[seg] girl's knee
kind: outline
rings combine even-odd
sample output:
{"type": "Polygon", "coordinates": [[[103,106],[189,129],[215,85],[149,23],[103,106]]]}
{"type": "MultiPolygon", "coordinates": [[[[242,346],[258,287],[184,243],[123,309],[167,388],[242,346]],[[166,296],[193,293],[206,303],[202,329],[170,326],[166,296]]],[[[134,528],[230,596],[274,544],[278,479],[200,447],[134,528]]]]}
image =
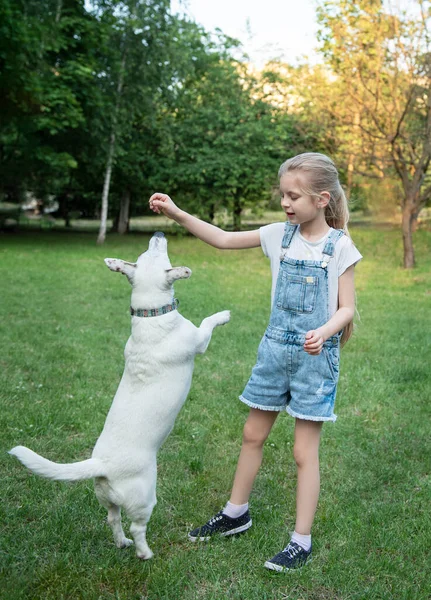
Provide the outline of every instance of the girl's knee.
{"type": "Polygon", "coordinates": [[[295,462],[298,467],[302,467],[319,461],[319,451],[318,447],[311,447],[299,442],[295,442],[293,451],[294,457],[295,462]]]}
{"type": "Polygon", "coordinates": [[[295,427],[295,439],[293,452],[295,461],[298,467],[300,467],[315,463],[319,461],[319,449],[322,424],[321,422],[306,421],[297,419],[295,427]]]}
{"type": "Polygon", "coordinates": [[[270,432],[264,429],[254,422],[246,421],[243,431],[243,443],[250,445],[257,446],[262,446],[266,440],[270,432]]]}

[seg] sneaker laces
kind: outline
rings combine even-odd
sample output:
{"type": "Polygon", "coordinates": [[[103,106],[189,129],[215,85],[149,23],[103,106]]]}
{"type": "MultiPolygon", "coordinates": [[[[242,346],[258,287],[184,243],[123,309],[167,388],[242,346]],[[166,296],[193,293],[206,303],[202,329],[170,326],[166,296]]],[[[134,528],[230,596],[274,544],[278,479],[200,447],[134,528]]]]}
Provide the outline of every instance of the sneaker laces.
{"type": "Polygon", "coordinates": [[[222,519],[222,514],[221,512],[219,513],[213,517],[212,517],[208,523],[209,526],[213,525],[213,524],[221,519],[222,519]]]}
{"type": "Polygon", "coordinates": [[[283,553],[287,554],[289,558],[293,558],[300,552],[302,548],[297,545],[293,545],[290,541],[289,544],[284,548],[283,553]]]}

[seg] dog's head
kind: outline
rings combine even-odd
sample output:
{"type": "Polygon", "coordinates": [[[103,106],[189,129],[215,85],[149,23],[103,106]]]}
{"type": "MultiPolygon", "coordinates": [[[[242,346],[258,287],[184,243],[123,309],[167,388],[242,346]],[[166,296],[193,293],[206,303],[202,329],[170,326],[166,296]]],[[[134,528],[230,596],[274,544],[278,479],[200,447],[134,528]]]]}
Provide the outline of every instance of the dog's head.
{"type": "Polygon", "coordinates": [[[110,270],[126,275],[133,288],[143,293],[170,290],[174,282],[179,279],[189,278],[191,275],[191,269],[183,266],[173,268],[170,262],[167,251],[167,240],[163,233],[157,231],[150,240],[148,250],[139,256],[136,263],[133,263],[114,258],[106,258],[105,263],[110,270]]]}

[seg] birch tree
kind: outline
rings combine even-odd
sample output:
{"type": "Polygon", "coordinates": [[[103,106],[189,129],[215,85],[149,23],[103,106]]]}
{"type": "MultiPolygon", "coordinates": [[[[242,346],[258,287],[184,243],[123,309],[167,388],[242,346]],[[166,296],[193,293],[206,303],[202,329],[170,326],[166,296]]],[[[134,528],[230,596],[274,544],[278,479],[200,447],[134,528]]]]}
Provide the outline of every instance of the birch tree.
{"type": "Polygon", "coordinates": [[[103,244],[106,237],[108,210],[108,202],[112,170],[116,145],[118,119],[118,115],[122,99],[122,95],[124,82],[124,75],[126,67],[127,53],[127,49],[123,46],[120,70],[118,77],[118,82],[116,88],[115,103],[112,116],[111,129],[108,148],[103,187],[101,209],[100,226],[97,241],[98,244],[103,244]]]}
{"type": "Polygon", "coordinates": [[[104,0],[94,7],[100,21],[112,20],[111,34],[107,39],[101,60],[105,62],[105,69],[101,69],[99,80],[108,97],[108,117],[105,121],[105,129],[107,140],[106,162],[104,171],[100,226],[97,241],[99,245],[105,241],[109,204],[109,196],[112,175],[115,171],[116,158],[127,151],[127,142],[137,119],[147,110],[152,112],[152,89],[157,90],[163,80],[166,58],[169,54],[171,17],[169,11],[171,3],[167,0],[104,0]]]}

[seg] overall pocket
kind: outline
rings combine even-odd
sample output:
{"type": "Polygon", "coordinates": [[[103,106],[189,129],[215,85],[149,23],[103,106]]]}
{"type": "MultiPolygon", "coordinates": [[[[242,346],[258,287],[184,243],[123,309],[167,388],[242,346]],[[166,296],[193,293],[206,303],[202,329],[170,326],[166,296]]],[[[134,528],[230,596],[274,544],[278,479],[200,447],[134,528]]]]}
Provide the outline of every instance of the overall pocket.
{"type": "Polygon", "coordinates": [[[283,272],[282,274],[282,283],[277,300],[277,307],[286,310],[299,313],[311,313],[314,311],[318,288],[318,278],[313,276],[307,276],[293,275],[283,272]]]}
{"type": "Polygon", "coordinates": [[[338,381],[339,373],[339,351],[338,347],[334,347],[330,348],[323,347],[323,352],[326,357],[329,369],[332,379],[336,382],[338,381]]]}

